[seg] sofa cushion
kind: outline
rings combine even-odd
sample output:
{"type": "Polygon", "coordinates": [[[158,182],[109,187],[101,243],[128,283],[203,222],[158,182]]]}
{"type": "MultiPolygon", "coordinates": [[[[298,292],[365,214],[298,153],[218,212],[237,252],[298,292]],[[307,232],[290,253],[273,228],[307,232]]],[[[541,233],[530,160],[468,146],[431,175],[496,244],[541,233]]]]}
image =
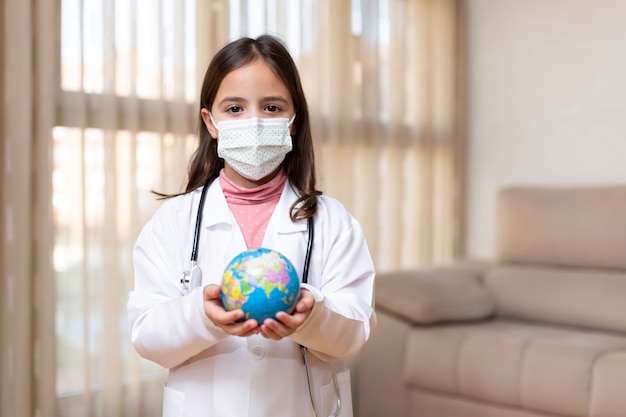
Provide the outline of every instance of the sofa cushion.
{"type": "Polygon", "coordinates": [[[474,320],[489,317],[494,311],[494,301],[480,281],[482,269],[460,264],[456,266],[423,267],[416,270],[411,270],[392,272],[379,277],[376,282],[376,306],[378,310],[382,310],[407,320],[414,324],[427,324],[446,321],[474,320]]]}
{"type": "MultiPolygon", "coordinates": [[[[435,393],[430,391],[414,390],[410,393],[411,407],[412,410],[419,410],[410,415],[416,417],[525,417],[555,417],[555,415],[530,411],[526,410],[473,400],[465,397],[452,396],[435,393]]],[[[380,414],[375,417],[384,416],[397,416],[397,414],[380,414]]]]}
{"type": "Polygon", "coordinates": [[[407,338],[407,349],[405,353],[406,367],[405,377],[407,384],[431,391],[499,404],[509,407],[521,407],[536,412],[576,417],[587,417],[590,410],[595,410],[594,417],[612,417],[615,410],[624,410],[625,401],[618,388],[606,390],[606,386],[614,383],[622,387],[612,366],[625,367],[626,337],[596,332],[544,326],[505,320],[496,320],[480,324],[462,325],[432,326],[428,328],[413,328],[407,338]]]}
{"type": "Polygon", "coordinates": [[[604,330],[626,332],[626,320],[617,318],[626,318],[626,271],[619,271],[521,266],[503,266],[493,267],[486,276],[484,283],[496,300],[497,315],[561,324],[594,328],[604,330]]]}
{"type": "Polygon", "coordinates": [[[497,220],[496,227],[497,235],[496,255],[498,262],[570,266],[574,267],[626,269],[626,186],[560,188],[516,187],[503,190],[498,194],[497,220]]]}
{"type": "Polygon", "coordinates": [[[624,377],[626,374],[626,351],[608,353],[598,359],[594,367],[592,378],[594,385],[593,395],[591,401],[590,417],[623,417],[626,409],[626,395],[624,395],[624,377]]]}

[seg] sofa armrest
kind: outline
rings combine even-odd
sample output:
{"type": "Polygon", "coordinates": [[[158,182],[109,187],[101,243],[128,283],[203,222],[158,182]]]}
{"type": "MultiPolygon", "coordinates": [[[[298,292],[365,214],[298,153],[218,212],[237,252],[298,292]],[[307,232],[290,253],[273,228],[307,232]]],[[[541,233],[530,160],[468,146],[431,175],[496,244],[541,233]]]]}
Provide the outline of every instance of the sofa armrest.
{"type": "Polygon", "coordinates": [[[488,267],[487,263],[460,263],[443,266],[423,267],[411,270],[382,273],[377,276],[375,285],[377,310],[385,311],[408,321],[413,324],[423,325],[444,322],[453,322],[484,319],[489,317],[495,312],[495,302],[491,296],[482,284],[482,276],[488,267]]]}

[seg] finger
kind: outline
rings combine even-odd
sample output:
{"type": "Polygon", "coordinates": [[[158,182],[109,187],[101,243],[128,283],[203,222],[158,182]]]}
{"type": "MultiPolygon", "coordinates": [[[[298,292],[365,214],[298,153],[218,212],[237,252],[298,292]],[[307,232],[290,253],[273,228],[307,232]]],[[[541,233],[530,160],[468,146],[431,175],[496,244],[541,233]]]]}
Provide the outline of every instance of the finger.
{"type": "Polygon", "coordinates": [[[285,326],[289,328],[292,332],[296,330],[304,321],[307,316],[301,313],[288,314],[284,312],[278,312],[276,315],[276,319],[285,326]]]}
{"type": "MultiPolygon", "coordinates": [[[[294,318],[292,315],[285,312],[279,311],[276,315],[276,321],[288,327],[293,327],[294,322],[294,318]]],[[[299,313],[294,313],[297,314],[299,313]]]]}
{"type": "Polygon", "coordinates": [[[212,300],[220,298],[220,296],[221,288],[217,285],[212,284],[214,285],[209,285],[204,288],[203,295],[205,301],[212,300]]]}
{"type": "Polygon", "coordinates": [[[214,306],[213,312],[212,317],[213,315],[213,321],[217,324],[227,325],[240,321],[244,316],[244,312],[240,309],[229,311],[224,310],[223,308],[214,306]]]}
{"type": "Polygon", "coordinates": [[[302,313],[307,312],[312,309],[315,302],[315,300],[313,296],[307,291],[303,291],[301,298],[298,301],[295,308],[295,311],[298,312],[302,313]]]}
{"type": "Polygon", "coordinates": [[[244,313],[241,309],[237,309],[229,311],[225,310],[222,304],[217,300],[206,300],[204,303],[204,308],[207,315],[214,323],[228,324],[233,322],[239,320],[244,317],[244,313]]]}
{"type": "Polygon", "coordinates": [[[282,339],[282,336],[274,331],[269,325],[264,323],[264,324],[260,326],[261,335],[267,339],[278,340],[282,339]]]}
{"type": "Polygon", "coordinates": [[[243,334],[238,335],[238,336],[243,337],[248,337],[253,335],[261,333],[260,326],[258,326],[253,329],[243,334]]]}
{"type": "Polygon", "coordinates": [[[248,320],[234,324],[226,326],[226,330],[228,334],[245,337],[249,336],[255,333],[258,329],[258,323],[254,319],[248,320]]]}
{"type": "Polygon", "coordinates": [[[280,338],[287,337],[293,333],[294,329],[287,326],[281,322],[273,319],[266,319],[262,327],[262,331],[265,330],[269,335],[269,331],[270,332],[280,338]]]}

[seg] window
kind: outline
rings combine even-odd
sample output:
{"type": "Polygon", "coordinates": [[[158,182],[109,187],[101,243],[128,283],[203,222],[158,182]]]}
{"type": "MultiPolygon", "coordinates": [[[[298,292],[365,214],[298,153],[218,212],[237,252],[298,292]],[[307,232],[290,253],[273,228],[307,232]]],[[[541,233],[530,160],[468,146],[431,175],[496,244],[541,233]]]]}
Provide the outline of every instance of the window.
{"type": "Polygon", "coordinates": [[[182,187],[188,159],[196,144],[197,100],[200,79],[213,53],[230,39],[267,33],[282,37],[297,62],[309,104],[316,147],[320,186],[325,193],[340,199],[362,224],[379,271],[451,259],[459,250],[463,146],[461,116],[462,89],[457,72],[462,65],[457,32],[460,14],[456,0],[361,0],[322,2],[315,0],[61,0],[61,41],[58,103],[51,135],[54,275],[55,279],[56,389],[59,416],[144,416],[160,414],[164,369],[138,358],[127,337],[126,302],[133,278],[132,247],[140,230],[159,204],[149,191],[178,192],[182,187]]]}
{"type": "Polygon", "coordinates": [[[161,384],[164,371],[154,364],[139,358],[130,344],[126,320],[126,300],[133,283],[132,247],[141,227],[159,205],[151,191],[178,192],[183,184],[187,159],[195,146],[196,84],[196,4],[194,0],[62,0],[61,5],[61,52],[59,121],[52,133],[52,189],[54,232],[53,260],[56,283],[56,393],[59,400],[59,414],[64,416],[113,415],[155,415],[149,398],[142,398],[144,384],[161,384]]]}

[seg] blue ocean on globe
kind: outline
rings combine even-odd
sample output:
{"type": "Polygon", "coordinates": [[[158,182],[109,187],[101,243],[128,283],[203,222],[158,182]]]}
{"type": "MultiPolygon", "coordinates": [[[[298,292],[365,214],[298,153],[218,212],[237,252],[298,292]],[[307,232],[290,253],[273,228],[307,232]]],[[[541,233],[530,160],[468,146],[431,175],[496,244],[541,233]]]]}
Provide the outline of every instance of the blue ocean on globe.
{"type": "Polygon", "coordinates": [[[280,311],[291,313],[298,299],[300,291],[300,281],[296,270],[288,258],[276,251],[265,248],[257,248],[244,251],[232,259],[224,271],[221,290],[221,299],[226,310],[242,309],[244,313],[244,319],[255,319],[260,325],[267,318],[275,318],[276,313],[280,311]]]}

